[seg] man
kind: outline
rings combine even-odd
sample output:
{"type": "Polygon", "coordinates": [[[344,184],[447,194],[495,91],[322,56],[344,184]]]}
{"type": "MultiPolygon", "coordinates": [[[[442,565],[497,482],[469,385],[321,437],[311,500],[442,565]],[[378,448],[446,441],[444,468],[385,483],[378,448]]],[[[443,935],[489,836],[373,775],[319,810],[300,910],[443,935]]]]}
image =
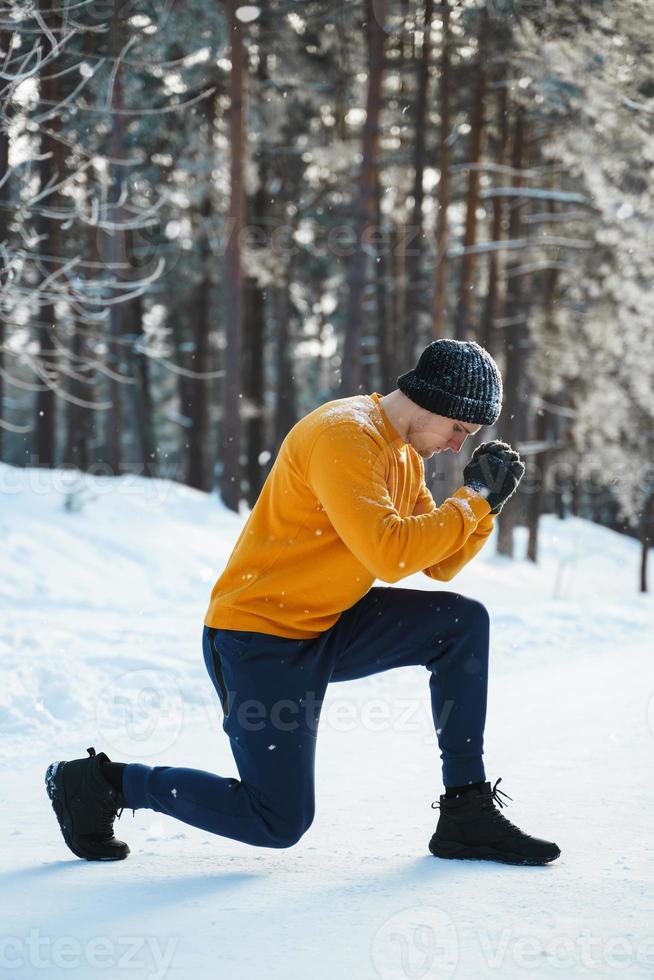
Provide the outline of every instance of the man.
{"type": "Polygon", "coordinates": [[[203,631],[204,661],[220,700],[240,780],[186,768],[117,763],[89,748],[90,758],[50,765],[45,779],[67,846],[87,860],[126,858],[130,848],[112,834],[118,808],[150,808],[219,835],[264,847],[288,847],[299,841],[314,817],[314,763],[317,727],[323,698],[329,681],[343,681],[406,665],[422,665],[428,669],[431,705],[441,756],[445,793],[440,796],[438,825],[428,847],[435,856],[539,865],[553,860],[561,853],[555,844],[525,835],[499,812],[504,794],[486,780],[482,755],[487,693],[489,616],[481,602],[450,591],[371,587],[376,578],[392,584],[419,570],[435,581],[448,581],[484,547],[496,516],[520,483],[525,465],[506,443],[495,441],[478,446],[464,470],[464,484],[438,508],[424,482],[424,459],[444,450],[459,452],[465,440],[496,421],[501,411],[502,381],[494,359],[476,343],[441,339],[428,345],[415,368],[398,377],[398,389],[382,397],[378,392],[333,400],[312,411],[290,430],[225,568],[212,591],[203,631]]]}

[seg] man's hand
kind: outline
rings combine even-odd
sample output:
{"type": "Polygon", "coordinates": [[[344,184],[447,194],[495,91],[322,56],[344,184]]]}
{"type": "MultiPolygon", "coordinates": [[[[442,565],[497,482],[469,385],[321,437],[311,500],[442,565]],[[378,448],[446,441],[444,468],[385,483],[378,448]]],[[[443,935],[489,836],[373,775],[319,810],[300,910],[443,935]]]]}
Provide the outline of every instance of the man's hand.
{"type": "Polygon", "coordinates": [[[508,443],[500,440],[492,440],[494,441],[484,442],[475,448],[471,456],[471,461],[475,459],[480,455],[487,453],[492,453],[495,455],[500,455],[505,451],[513,453],[518,456],[508,443]]]}
{"type": "Polygon", "coordinates": [[[517,452],[504,442],[497,440],[481,444],[475,449],[469,462],[464,469],[463,473],[465,485],[481,493],[485,496],[491,506],[491,514],[499,514],[504,504],[515,492],[525,471],[525,466],[517,452]]]}

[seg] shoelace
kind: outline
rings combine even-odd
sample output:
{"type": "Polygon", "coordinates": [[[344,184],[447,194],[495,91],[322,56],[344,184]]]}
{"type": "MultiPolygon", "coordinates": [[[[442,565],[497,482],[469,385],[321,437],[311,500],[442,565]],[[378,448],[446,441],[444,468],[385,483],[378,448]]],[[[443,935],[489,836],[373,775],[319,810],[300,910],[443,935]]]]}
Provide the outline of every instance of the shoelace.
{"type": "Polygon", "coordinates": [[[102,807],[98,822],[101,833],[109,837],[113,837],[113,823],[116,816],[117,815],[116,810],[107,800],[101,800],[101,807],[102,807]]]}
{"type": "MultiPolygon", "coordinates": [[[[495,808],[494,803],[497,803],[500,808],[507,807],[506,803],[502,801],[501,797],[512,800],[509,795],[498,789],[498,785],[501,780],[500,776],[496,781],[492,788],[491,793],[469,794],[475,797],[475,801],[484,812],[495,822],[499,822],[506,829],[510,829],[524,836],[524,832],[505,817],[499,810],[495,808]]],[[[434,808],[441,809],[441,805],[439,801],[435,801],[430,805],[434,808]]]]}
{"type": "MultiPolygon", "coordinates": [[[[108,821],[105,828],[106,832],[113,833],[113,821],[115,818],[120,819],[121,816],[125,807],[117,809],[111,804],[105,800],[103,802],[103,812],[102,816],[108,821]]],[[[94,747],[90,747],[86,750],[89,755],[92,758],[97,755],[94,747]]],[[[135,809],[132,809],[133,817],[135,817],[135,809]]]]}
{"type": "MultiPolygon", "coordinates": [[[[493,813],[499,813],[492,805],[494,801],[501,807],[505,807],[508,805],[499,798],[503,795],[506,799],[513,800],[509,795],[498,789],[498,784],[502,781],[502,777],[499,777],[492,788],[491,794],[478,794],[480,801],[485,803],[486,805],[491,804],[491,809],[493,813]]],[[[434,801],[431,805],[432,808],[440,809],[441,807],[440,801],[434,801]]]]}

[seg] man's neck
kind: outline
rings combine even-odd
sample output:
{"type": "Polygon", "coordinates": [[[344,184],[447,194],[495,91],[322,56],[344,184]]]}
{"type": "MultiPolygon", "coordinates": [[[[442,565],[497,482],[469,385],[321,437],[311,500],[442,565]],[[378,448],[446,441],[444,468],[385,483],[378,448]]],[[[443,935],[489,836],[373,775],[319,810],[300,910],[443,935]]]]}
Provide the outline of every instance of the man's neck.
{"type": "Polygon", "coordinates": [[[410,426],[410,415],[406,405],[406,400],[399,389],[395,389],[394,391],[382,397],[380,402],[389,420],[405,443],[410,426]]]}

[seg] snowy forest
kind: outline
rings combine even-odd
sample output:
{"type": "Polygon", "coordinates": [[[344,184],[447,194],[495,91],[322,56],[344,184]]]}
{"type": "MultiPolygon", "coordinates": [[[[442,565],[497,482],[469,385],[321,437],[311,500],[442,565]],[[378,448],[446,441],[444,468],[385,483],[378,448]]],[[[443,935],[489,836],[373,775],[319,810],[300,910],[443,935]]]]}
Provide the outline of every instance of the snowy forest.
{"type": "MultiPolygon", "coordinates": [[[[654,166],[654,8],[645,0],[443,0],[273,0],[258,6],[226,1],[103,3],[94,0],[2,2],[0,21],[0,461],[16,467],[72,468],[109,477],[130,473],[169,479],[219,495],[228,509],[254,505],[284,436],[299,418],[329,399],[392,388],[431,340],[443,337],[478,341],[496,357],[504,378],[504,412],[489,438],[506,439],[522,453],[528,471],[512,506],[498,521],[497,552],[512,556],[516,525],[528,528],[528,558],[537,562],[540,514],[577,515],[640,540],[641,563],[633,572],[634,590],[647,591],[647,552],[654,533],[654,355],[650,295],[654,256],[650,177],[654,166]]],[[[458,486],[469,448],[458,458],[445,453],[426,467],[429,486],[438,503],[458,486]]]]}
{"type": "MultiPolygon", "coordinates": [[[[649,0],[134,0],[0,0],[0,907],[0,974],[13,977],[186,979],[467,980],[654,977],[654,869],[652,763],[654,729],[652,544],[654,540],[654,4],[649,0]],[[359,395],[390,394],[433,340],[476,341],[495,358],[504,384],[498,422],[429,457],[412,477],[378,520],[392,462],[412,462],[402,446],[375,482],[359,395]],[[476,446],[507,441],[526,465],[516,493],[495,519],[464,471],[476,446]],[[346,397],[353,402],[320,410],[328,435],[347,431],[314,466],[321,480],[298,479],[293,439],[315,408],[346,397]],[[410,573],[398,550],[389,575],[375,558],[418,528],[426,541],[410,573]]],[[[414,433],[415,413],[382,449],[414,433]]],[[[510,447],[495,458],[506,490],[510,447]]]]}

